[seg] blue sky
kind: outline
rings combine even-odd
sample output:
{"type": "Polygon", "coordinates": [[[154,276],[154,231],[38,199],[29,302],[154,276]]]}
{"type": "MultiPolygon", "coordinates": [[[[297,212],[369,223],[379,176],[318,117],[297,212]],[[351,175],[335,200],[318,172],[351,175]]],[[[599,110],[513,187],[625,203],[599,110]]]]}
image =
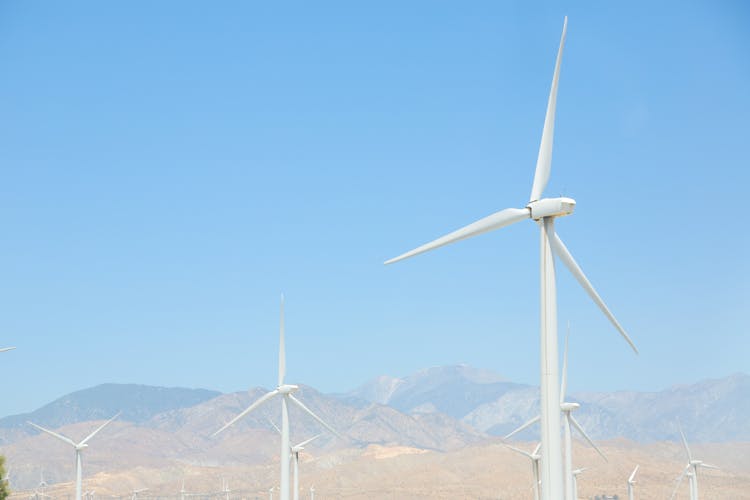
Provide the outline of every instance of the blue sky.
{"type": "Polygon", "coordinates": [[[382,261],[501,208],[522,206],[528,199],[563,15],[570,17],[561,74],[552,174],[546,195],[569,195],[578,201],[575,215],[558,221],[558,232],[642,352],[636,358],[564,268],[558,265],[559,323],[572,322],[570,390],[654,389],[749,370],[750,334],[744,315],[750,308],[749,236],[743,221],[747,205],[750,94],[750,8],[742,2],[665,3],[391,2],[287,2],[282,6],[251,2],[5,2],[0,3],[0,277],[0,343],[19,347],[1,356],[5,382],[0,415],[31,410],[65,393],[104,382],[128,382],[234,390],[275,384],[279,294],[287,296],[288,379],[330,392],[347,390],[378,374],[404,375],[425,367],[460,362],[495,370],[517,382],[538,383],[538,233],[534,224],[521,224],[386,268],[382,261]]]}

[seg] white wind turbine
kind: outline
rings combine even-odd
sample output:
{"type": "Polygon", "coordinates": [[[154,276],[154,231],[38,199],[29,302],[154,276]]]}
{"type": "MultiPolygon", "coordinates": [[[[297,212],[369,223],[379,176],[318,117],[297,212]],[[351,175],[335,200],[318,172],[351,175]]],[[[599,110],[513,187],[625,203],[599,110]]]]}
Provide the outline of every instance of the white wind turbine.
{"type": "Polygon", "coordinates": [[[580,468],[575,470],[574,471],[573,469],[572,474],[573,496],[571,497],[575,500],[578,500],[577,477],[582,473],[588,469],[589,468],[580,468]]]}
{"type": "Polygon", "coordinates": [[[314,500],[315,491],[314,486],[311,486],[310,489],[310,500],[314,500]]]}
{"type": "Polygon", "coordinates": [[[545,500],[558,499],[563,489],[563,475],[561,455],[558,371],[557,316],[554,254],[558,257],[637,354],[634,344],[602,300],[555,231],[554,226],[555,218],[573,213],[575,201],[569,198],[541,198],[550,176],[556,103],[559,73],[566,32],[567,16],[565,19],[550,92],[530,200],[524,208],[508,208],[490,215],[440,238],[387,261],[388,264],[401,260],[465,239],[498,229],[528,219],[536,220],[541,230],[540,260],[541,282],[541,326],[540,330],[541,340],[540,364],[541,370],[541,423],[542,459],[541,463],[542,491],[545,500]]]}
{"type": "Polygon", "coordinates": [[[629,477],[627,483],[628,500],[634,500],[634,491],[635,477],[637,472],[639,468],[639,465],[637,465],[629,477]]]}
{"type": "MultiPolygon", "coordinates": [[[[568,327],[568,332],[566,336],[563,359],[562,380],[560,394],[560,409],[564,417],[563,423],[565,440],[564,457],[565,499],[576,499],[576,494],[575,490],[576,486],[575,472],[572,467],[572,435],[571,426],[575,428],[606,462],[607,458],[588,435],[583,428],[573,416],[572,412],[580,407],[580,404],[571,402],[565,402],[567,387],[567,364],[568,354],[569,324],[568,327]]],[[[539,415],[533,418],[502,438],[506,440],[529,427],[541,419],[539,415]]]]}
{"type": "MultiPolygon", "coordinates": [[[[303,451],[305,446],[320,436],[319,434],[296,445],[290,446],[291,458],[294,462],[293,469],[293,499],[298,500],[299,496],[299,453],[303,451]]],[[[281,434],[281,430],[269,419],[269,423],[271,424],[278,434],[281,434]]]]}
{"type": "Polygon", "coordinates": [[[74,447],[76,459],[76,493],[75,500],[82,500],[82,453],[88,446],[87,442],[105,427],[119,416],[121,412],[119,412],[114,416],[105,422],[80,442],[76,443],[71,439],[67,437],[30,422],[28,424],[74,447]]]}
{"type": "Polygon", "coordinates": [[[534,500],[540,500],[540,486],[539,467],[539,463],[541,456],[539,453],[541,446],[540,442],[536,447],[533,452],[529,453],[525,451],[507,444],[505,446],[527,457],[531,460],[534,485],[534,500]]]}
{"type": "Polygon", "coordinates": [[[705,463],[699,460],[694,460],[691,453],[685,436],[679,421],[678,422],[678,427],[684,449],[688,459],[688,463],[679,477],[670,499],[673,499],[681,483],[682,479],[687,475],[689,482],[690,500],[699,500],[698,489],[698,468],[703,467],[711,469],[719,469],[719,467],[705,463]]]}
{"type": "Polygon", "coordinates": [[[289,492],[290,452],[288,406],[290,402],[297,406],[336,436],[341,438],[340,434],[291,394],[299,389],[298,385],[284,384],[285,372],[284,313],[284,299],[282,294],[281,304],[278,385],[276,389],[264,395],[212,435],[217,435],[235,423],[249,413],[276,396],[281,396],[281,418],[282,416],[280,471],[281,482],[279,490],[280,500],[289,500],[289,492]]]}

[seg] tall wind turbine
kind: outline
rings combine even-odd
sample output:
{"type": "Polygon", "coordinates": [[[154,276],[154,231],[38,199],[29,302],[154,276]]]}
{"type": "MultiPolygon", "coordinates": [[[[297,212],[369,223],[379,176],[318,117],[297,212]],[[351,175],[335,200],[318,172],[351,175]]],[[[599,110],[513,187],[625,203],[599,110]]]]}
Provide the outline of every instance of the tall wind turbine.
{"type": "MultiPolygon", "coordinates": [[[[573,416],[572,412],[581,407],[579,403],[565,402],[567,387],[567,366],[569,337],[570,329],[568,324],[568,331],[566,335],[563,360],[562,380],[560,398],[560,408],[564,416],[565,456],[564,466],[566,490],[566,499],[577,499],[577,487],[576,472],[572,468],[572,439],[571,426],[575,428],[606,462],[608,461],[606,457],[603,453],[595,444],[582,427],[573,416]]],[[[580,474],[584,469],[579,469],[580,474]]]]}
{"type": "Polygon", "coordinates": [[[566,16],[556,61],[533,183],[529,203],[523,208],[508,208],[490,215],[440,238],[387,261],[386,265],[465,239],[508,226],[527,219],[537,222],[540,227],[541,314],[540,343],[541,392],[542,492],[545,500],[559,499],[563,488],[563,476],[561,454],[558,370],[557,315],[554,254],[559,258],[637,354],[634,344],[600,297],[555,231],[554,224],[555,218],[573,213],[575,201],[569,198],[541,198],[547,185],[551,168],[556,102],[560,67],[566,32],[567,20],[566,16]]]}
{"type": "Polygon", "coordinates": [[[80,442],[76,443],[71,439],[67,437],[30,422],[28,424],[74,447],[76,460],[76,493],[75,500],[82,500],[82,453],[88,446],[88,441],[119,416],[121,412],[119,412],[114,416],[105,422],[80,442]]]}
{"type": "Polygon", "coordinates": [[[505,446],[527,457],[531,460],[534,485],[534,500],[540,500],[540,486],[539,467],[539,463],[541,456],[539,453],[541,446],[540,442],[536,447],[533,452],[529,453],[525,451],[507,444],[505,446]]]}
{"type": "Polygon", "coordinates": [[[285,372],[284,313],[284,299],[282,294],[281,303],[278,384],[276,389],[264,395],[212,435],[217,435],[263,404],[276,396],[281,396],[281,414],[282,420],[281,439],[280,475],[281,479],[279,500],[289,500],[289,489],[290,455],[291,451],[289,437],[289,425],[288,406],[290,402],[297,406],[336,436],[340,438],[340,434],[319,417],[300,401],[291,394],[299,389],[298,385],[284,384],[285,372]]]}
{"type": "MultiPolygon", "coordinates": [[[[299,496],[299,453],[303,451],[305,446],[320,436],[319,434],[298,444],[291,446],[290,450],[291,454],[291,458],[294,462],[293,469],[293,499],[298,500],[299,496]]],[[[279,435],[281,435],[281,431],[269,418],[269,422],[279,435]]]]}
{"type": "MultiPolygon", "coordinates": [[[[567,367],[569,332],[569,324],[568,326],[568,332],[566,336],[563,360],[562,379],[560,393],[560,410],[563,415],[563,423],[565,440],[564,447],[564,463],[565,497],[567,500],[576,499],[575,492],[576,485],[575,472],[572,465],[572,432],[571,427],[575,428],[606,462],[608,461],[606,457],[587,434],[583,428],[573,416],[572,412],[581,407],[579,403],[565,402],[567,387],[567,367]]],[[[502,438],[506,440],[522,431],[541,420],[541,416],[537,415],[502,438]]]]}
{"type": "Polygon", "coordinates": [[[678,426],[683,446],[687,456],[688,462],[678,479],[677,483],[670,498],[673,499],[682,480],[686,476],[688,477],[689,483],[690,496],[691,500],[699,500],[698,489],[698,469],[701,467],[712,469],[719,469],[719,467],[705,463],[699,460],[694,460],[691,453],[685,436],[679,421],[678,422],[678,426]]]}
{"type": "Polygon", "coordinates": [[[639,465],[637,465],[629,477],[627,483],[628,500],[634,500],[634,491],[635,477],[637,472],[639,468],[639,465]]]}

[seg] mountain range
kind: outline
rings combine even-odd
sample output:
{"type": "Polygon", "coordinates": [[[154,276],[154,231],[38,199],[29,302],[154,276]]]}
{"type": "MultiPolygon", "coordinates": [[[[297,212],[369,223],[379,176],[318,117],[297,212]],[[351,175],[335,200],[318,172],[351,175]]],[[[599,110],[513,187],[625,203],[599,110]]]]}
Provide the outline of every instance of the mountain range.
{"type": "MultiPolygon", "coordinates": [[[[124,410],[118,420],[99,435],[86,454],[86,468],[92,472],[124,468],[135,463],[156,468],[173,467],[177,464],[199,466],[263,464],[278,453],[278,438],[270,422],[279,422],[279,404],[266,404],[215,439],[210,435],[266,391],[265,387],[229,394],[203,389],[169,388],[122,384],[106,384],[68,394],[28,414],[8,416],[0,419],[0,453],[6,455],[12,468],[11,478],[22,488],[37,484],[41,466],[49,483],[70,478],[69,447],[25,424],[28,420],[79,439],[89,433],[98,422],[124,410]],[[105,452],[116,448],[117,454],[105,452]]],[[[324,432],[314,445],[318,452],[364,448],[374,445],[441,452],[454,451],[491,440],[539,414],[538,388],[505,380],[499,374],[462,365],[429,368],[403,378],[380,376],[345,394],[322,394],[311,387],[300,386],[298,398],[346,437],[344,442],[324,432]]],[[[736,374],[724,378],[674,387],[656,392],[572,393],[568,399],[582,404],[576,416],[594,439],[625,438],[636,442],[677,441],[677,417],[691,442],[750,442],[750,375],[736,374]]],[[[290,409],[293,441],[301,441],[323,431],[320,426],[294,407],[290,409]]],[[[519,439],[535,439],[535,431],[530,430],[519,439]]]]}

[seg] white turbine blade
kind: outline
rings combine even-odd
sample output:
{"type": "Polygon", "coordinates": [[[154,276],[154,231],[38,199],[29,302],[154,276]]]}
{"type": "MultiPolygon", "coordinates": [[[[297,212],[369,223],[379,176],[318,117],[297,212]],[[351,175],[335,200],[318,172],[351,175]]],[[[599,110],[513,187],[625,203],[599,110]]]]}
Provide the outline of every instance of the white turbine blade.
{"type": "Polygon", "coordinates": [[[601,310],[637,354],[638,351],[633,342],[614,316],[586,277],[579,265],[577,264],[572,255],[556,233],[552,233],[550,240],[551,246],[555,253],[570,271],[575,278],[601,310]]]}
{"type": "Polygon", "coordinates": [[[75,442],[70,439],[55,432],[47,429],[31,422],[26,422],[30,425],[36,428],[41,431],[53,436],[75,447],[77,446],[75,442]]]}
{"type": "Polygon", "coordinates": [[[525,209],[508,208],[495,213],[437,239],[399,256],[386,261],[385,264],[390,264],[452,243],[475,236],[513,224],[522,220],[530,218],[530,209],[525,209]]]}
{"type": "Polygon", "coordinates": [[[283,385],[284,381],[285,373],[285,341],[284,336],[285,332],[284,315],[284,298],[283,293],[281,297],[280,316],[280,332],[279,355],[279,363],[278,384],[279,386],[283,385]]]}
{"type": "Polygon", "coordinates": [[[294,403],[300,408],[307,413],[337,437],[343,440],[344,438],[334,429],[324,421],[308,408],[301,402],[290,393],[288,396],[290,400],[294,403]]]}
{"type": "Polygon", "coordinates": [[[628,483],[632,483],[639,468],[639,465],[637,465],[630,476],[628,480],[628,483]]]}
{"type": "Polygon", "coordinates": [[[87,442],[106,426],[118,417],[121,413],[122,412],[118,412],[118,413],[108,420],[94,431],[90,434],[82,441],[81,441],[80,445],[86,444],[87,442]]]}
{"type": "Polygon", "coordinates": [[[549,179],[550,174],[554,135],[554,127],[558,84],[561,61],[565,40],[567,24],[567,17],[565,17],[560,43],[557,56],[544,124],[540,147],[537,160],[530,201],[535,201],[540,199],[549,179]]]}
{"type": "Polygon", "coordinates": [[[571,414],[568,414],[570,420],[573,425],[581,434],[585,439],[599,454],[607,463],[608,461],[607,457],[603,453],[595,444],[592,439],[588,436],[582,427],[571,414]]]}
{"type": "Polygon", "coordinates": [[[700,466],[701,467],[705,467],[711,469],[718,470],[722,470],[717,466],[705,463],[701,463],[700,466]]]}
{"type": "Polygon", "coordinates": [[[567,371],[568,349],[569,338],[570,328],[570,324],[568,321],[566,337],[565,341],[562,374],[561,388],[560,395],[560,404],[564,404],[566,392],[567,386],[567,371]]]}
{"type": "Polygon", "coordinates": [[[687,441],[682,429],[680,421],[678,419],[678,427],[680,434],[683,446],[686,452],[688,458],[688,462],[692,462],[692,456],[690,451],[688,445],[687,441]]]}
{"type": "Polygon", "coordinates": [[[322,435],[320,434],[319,434],[315,436],[298,444],[293,447],[297,448],[303,447],[305,446],[316,439],[322,435]]]}
{"type": "Polygon", "coordinates": [[[673,491],[670,497],[670,500],[673,500],[684,477],[689,469],[690,465],[688,465],[682,472],[678,478],[677,482],[673,491]]]}
{"type": "Polygon", "coordinates": [[[533,460],[533,454],[532,454],[508,444],[504,443],[503,444],[503,445],[512,450],[529,458],[533,460]]]}
{"type": "Polygon", "coordinates": [[[4,352],[16,349],[16,347],[5,347],[7,348],[2,348],[1,347],[0,352],[4,352]]]}
{"type": "Polygon", "coordinates": [[[275,423],[269,419],[267,419],[269,423],[275,430],[280,436],[282,433],[281,431],[275,423]]]}
{"type": "Polygon", "coordinates": [[[542,442],[538,443],[533,452],[533,455],[538,455],[541,448],[542,442]]]}
{"type": "Polygon", "coordinates": [[[539,421],[541,418],[538,414],[537,416],[528,421],[501,439],[506,440],[522,431],[539,421]]]}
{"type": "Polygon", "coordinates": [[[279,393],[278,389],[277,389],[264,395],[253,403],[246,409],[226,424],[216,432],[212,434],[212,438],[213,437],[219,434],[242,418],[249,413],[267,401],[275,396],[279,393]]]}

